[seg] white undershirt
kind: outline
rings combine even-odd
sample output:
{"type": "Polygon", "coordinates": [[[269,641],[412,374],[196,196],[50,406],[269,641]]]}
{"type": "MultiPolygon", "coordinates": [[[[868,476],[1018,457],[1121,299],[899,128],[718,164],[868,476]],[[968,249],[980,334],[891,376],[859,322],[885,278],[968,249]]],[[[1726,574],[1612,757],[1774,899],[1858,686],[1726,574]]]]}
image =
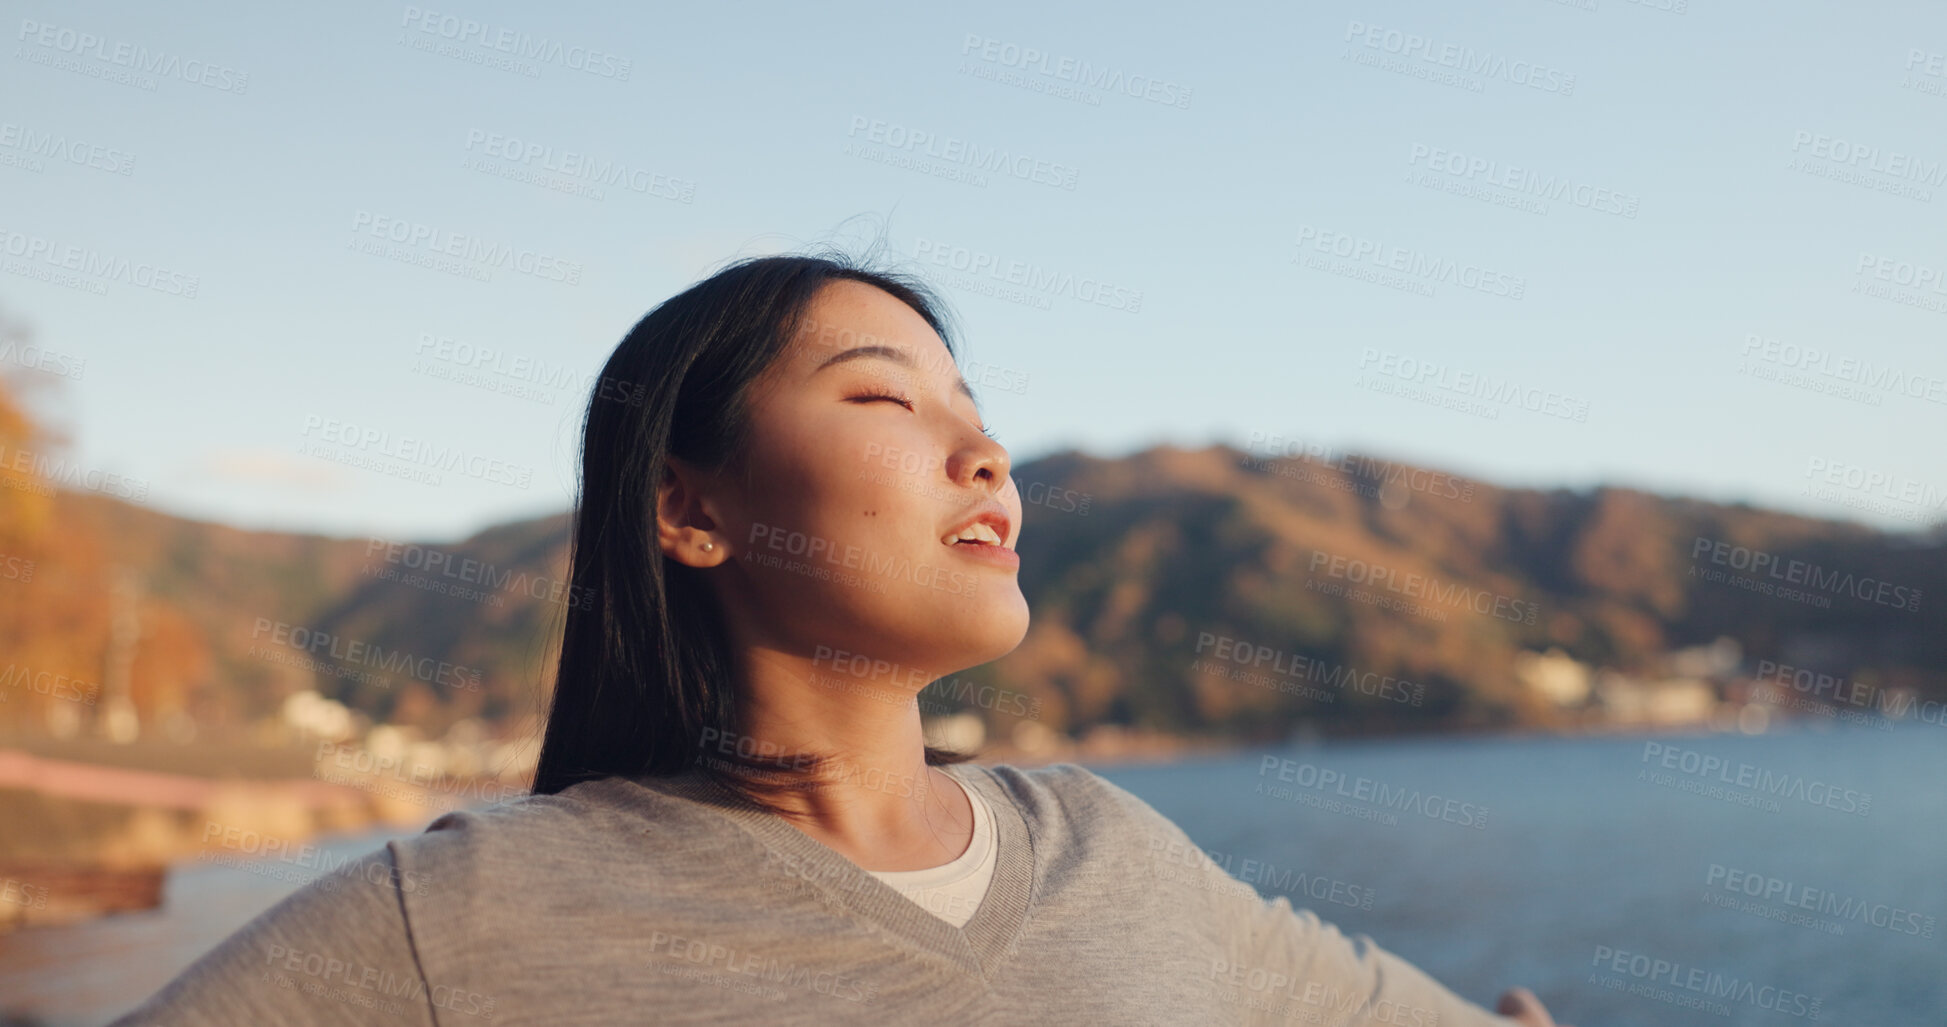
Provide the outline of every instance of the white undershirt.
{"type": "Polygon", "coordinates": [[[962,785],[962,790],[969,798],[973,815],[973,833],[967,849],[952,861],[935,867],[909,871],[868,871],[953,927],[962,927],[977,909],[988,888],[997,859],[998,845],[992,809],[977,790],[962,785]]]}

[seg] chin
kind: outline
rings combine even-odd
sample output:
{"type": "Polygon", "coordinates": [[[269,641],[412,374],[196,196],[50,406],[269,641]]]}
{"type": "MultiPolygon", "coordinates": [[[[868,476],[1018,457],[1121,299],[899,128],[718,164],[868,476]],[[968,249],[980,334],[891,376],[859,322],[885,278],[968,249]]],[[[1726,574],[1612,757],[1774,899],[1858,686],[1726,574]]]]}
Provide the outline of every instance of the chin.
{"type": "Polygon", "coordinates": [[[908,624],[904,634],[910,645],[927,655],[915,661],[942,677],[1000,659],[1019,647],[1026,635],[1029,621],[1026,603],[1017,593],[1011,600],[990,600],[967,604],[954,604],[954,608],[930,611],[923,624],[908,624]]]}
{"type": "Polygon", "coordinates": [[[976,666],[1002,658],[1018,648],[1026,636],[1030,620],[1028,606],[1016,587],[1009,587],[1004,598],[991,599],[977,604],[968,621],[966,633],[961,636],[960,648],[971,650],[969,666],[976,666]]]}

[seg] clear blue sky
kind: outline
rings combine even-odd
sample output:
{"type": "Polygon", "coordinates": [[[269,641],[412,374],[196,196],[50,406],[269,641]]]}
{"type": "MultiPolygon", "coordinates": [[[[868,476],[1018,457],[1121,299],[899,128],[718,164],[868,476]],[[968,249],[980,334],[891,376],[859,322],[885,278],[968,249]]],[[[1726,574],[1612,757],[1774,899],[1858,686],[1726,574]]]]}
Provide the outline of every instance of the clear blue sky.
{"type": "Polygon", "coordinates": [[[131,3],[15,4],[0,64],[1,303],[53,357],[15,346],[0,370],[47,384],[34,401],[69,431],[78,465],[145,483],[154,506],[242,525],[437,539],[570,504],[580,389],[559,380],[593,373],[634,320],[724,258],[817,242],[862,214],[886,223],[897,252],[1033,268],[1024,304],[943,281],[988,378],[983,407],[1019,463],[1070,445],[1101,455],[1275,436],[1429,464],[1510,486],[1617,484],[1902,527],[1947,516],[1947,244],[1947,9],[1921,3],[1627,2],[1365,0],[1292,5],[884,5],[840,11],[802,4],[558,5],[203,5],[193,11],[131,3]],[[398,452],[421,442],[465,454],[476,474],[446,472],[437,485],[402,478],[398,452]],[[476,280],[384,255],[393,222],[431,234],[399,245],[414,260],[451,247],[476,280]],[[623,170],[598,200],[518,178],[572,179],[571,161],[623,170]],[[1476,381],[1509,382],[1556,414],[1461,392],[1476,381]],[[451,380],[476,349],[497,351],[488,389],[451,380]],[[1422,364],[1438,368],[1419,399],[1396,394],[1422,364]],[[931,152],[953,178],[893,163],[931,152]],[[968,166],[995,150],[1020,174],[968,166]]]}

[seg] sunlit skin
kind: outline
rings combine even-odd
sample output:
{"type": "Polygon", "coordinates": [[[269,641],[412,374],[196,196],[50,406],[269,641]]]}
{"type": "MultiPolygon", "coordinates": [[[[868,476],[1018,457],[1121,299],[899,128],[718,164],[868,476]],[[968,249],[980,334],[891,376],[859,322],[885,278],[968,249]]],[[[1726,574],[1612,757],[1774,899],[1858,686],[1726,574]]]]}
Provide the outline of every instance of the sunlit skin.
{"type": "Polygon", "coordinates": [[[1503,993],[1498,1000],[1496,1012],[1509,1017],[1526,1027],[1573,1027],[1573,1025],[1557,1025],[1539,999],[1527,988],[1513,988],[1503,993]]]}
{"type": "Polygon", "coordinates": [[[990,436],[943,341],[915,311],[888,293],[863,283],[840,281],[823,286],[807,310],[807,328],[754,386],[746,473],[707,474],[674,457],[659,496],[656,528],[663,553],[705,573],[725,612],[737,667],[745,736],[764,751],[837,753],[847,764],[813,790],[776,799],[809,815],[794,826],[868,870],[913,870],[941,865],[964,853],[972,837],[972,811],[961,787],[925,763],[917,692],[929,681],[998,659],[1020,645],[1030,621],[1015,569],[952,550],[940,540],[985,501],[998,500],[1011,523],[1003,547],[1015,549],[1023,515],[1006,448],[990,436]],[[864,654],[896,669],[862,677],[834,666],[833,652],[864,654]],[[841,563],[772,547],[790,532],[823,542],[841,563]],[[824,362],[859,346],[886,346],[904,353],[912,367],[879,355],[824,362]],[[805,561],[832,571],[831,580],[765,562],[805,561]]]}
{"type": "MultiPolygon", "coordinates": [[[[745,473],[704,474],[676,457],[658,498],[657,531],[662,552],[689,566],[704,568],[729,622],[744,713],[743,735],[781,750],[838,753],[848,765],[815,790],[778,797],[783,804],[810,814],[793,825],[866,870],[913,870],[938,866],[963,854],[972,839],[972,811],[961,788],[925,763],[917,691],[931,680],[998,659],[1020,645],[1030,620],[1016,571],[952,553],[939,540],[982,500],[998,499],[1011,521],[1004,547],[1015,548],[1021,529],[1021,503],[1006,449],[988,435],[974,401],[955,388],[961,377],[942,341],[916,312],[889,294],[863,283],[840,281],[824,287],[807,311],[807,328],[753,389],[752,436],[745,473]],[[768,543],[787,531],[861,553],[856,565],[813,561],[886,586],[884,591],[762,564],[754,556],[794,557],[768,543]],[[865,570],[865,559],[959,575],[972,586],[955,591],[865,570]],[[876,677],[847,674],[820,652],[860,653],[898,668],[876,677]],[[820,365],[858,346],[888,346],[906,353],[912,367],[876,355],[820,365]]],[[[1533,992],[1517,988],[1501,995],[1496,1011],[1527,1027],[1556,1027],[1533,992]]]]}

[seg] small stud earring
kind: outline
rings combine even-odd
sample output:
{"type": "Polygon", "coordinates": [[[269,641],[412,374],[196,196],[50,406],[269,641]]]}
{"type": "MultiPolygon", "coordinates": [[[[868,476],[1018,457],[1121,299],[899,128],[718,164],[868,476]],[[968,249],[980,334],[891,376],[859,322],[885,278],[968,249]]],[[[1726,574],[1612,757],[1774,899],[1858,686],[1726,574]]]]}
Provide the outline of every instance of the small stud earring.
{"type": "Polygon", "coordinates": [[[705,551],[710,551],[714,549],[714,544],[706,542],[701,548],[705,551]]]}

